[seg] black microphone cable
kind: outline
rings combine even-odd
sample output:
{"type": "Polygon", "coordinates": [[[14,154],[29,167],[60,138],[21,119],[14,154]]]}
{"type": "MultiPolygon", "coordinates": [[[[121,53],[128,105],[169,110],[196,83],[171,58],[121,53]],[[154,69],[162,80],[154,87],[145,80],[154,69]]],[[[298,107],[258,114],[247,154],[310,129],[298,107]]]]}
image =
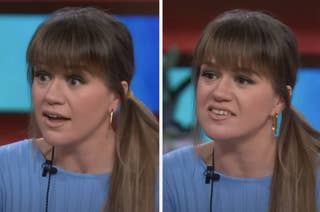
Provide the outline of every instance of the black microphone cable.
{"type": "Polygon", "coordinates": [[[55,148],[53,147],[52,146],[52,151],[51,158],[50,160],[46,160],[46,161],[43,165],[43,171],[42,175],[44,178],[47,174],[47,172],[49,173],[48,180],[46,195],[45,210],[45,212],[48,212],[49,193],[50,192],[51,176],[52,174],[56,174],[57,173],[57,169],[51,165],[53,165],[54,156],[54,152],[55,148]]]}
{"type": "Polygon", "coordinates": [[[210,200],[210,212],[214,211],[213,210],[212,203],[213,205],[213,190],[214,178],[215,172],[214,174],[215,169],[214,164],[215,166],[214,161],[214,147],[212,150],[212,171],[211,175],[213,175],[211,179],[211,185],[210,200]]]}
{"type": "Polygon", "coordinates": [[[205,183],[208,184],[209,184],[210,181],[211,188],[210,195],[210,210],[208,211],[212,212],[213,210],[213,191],[214,181],[218,181],[220,179],[220,175],[219,174],[215,174],[215,170],[214,165],[215,165],[214,160],[214,150],[212,150],[212,164],[211,166],[207,166],[207,168],[204,174],[205,176],[205,183]]]}
{"type": "Polygon", "coordinates": [[[214,211],[213,210],[212,203],[213,205],[213,187],[214,181],[212,178],[211,182],[211,186],[210,199],[210,212],[214,211]]]}

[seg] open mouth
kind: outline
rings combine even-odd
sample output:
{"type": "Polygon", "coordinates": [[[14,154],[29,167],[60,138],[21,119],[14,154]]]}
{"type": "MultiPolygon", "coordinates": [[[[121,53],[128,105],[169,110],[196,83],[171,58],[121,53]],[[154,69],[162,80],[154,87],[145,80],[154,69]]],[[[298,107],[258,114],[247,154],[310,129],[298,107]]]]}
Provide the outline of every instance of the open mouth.
{"type": "Polygon", "coordinates": [[[233,116],[236,115],[232,112],[228,110],[213,108],[214,107],[209,107],[208,110],[212,113],[218,116],[225,117],[229,116],[233,116]]]}
{"type": "Polygon", "coordinates": [[[44,112],[43,115],[44,116],[50,120],[53,121],[60,121],[71,120],[71,119],[62,115],[53,113],[44,112]]]}

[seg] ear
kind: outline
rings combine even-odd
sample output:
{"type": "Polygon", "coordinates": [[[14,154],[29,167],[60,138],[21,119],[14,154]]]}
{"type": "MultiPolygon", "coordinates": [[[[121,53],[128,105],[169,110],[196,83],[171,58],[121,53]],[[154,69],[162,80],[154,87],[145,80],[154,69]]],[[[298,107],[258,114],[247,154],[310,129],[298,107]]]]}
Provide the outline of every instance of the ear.
{"type": "Polygon", "coordinates": [[[290,85],[286,85],[286,87],[288,91],[290,98],[292,95],[292,87],[290,85]]]}
{"type": "Polygon", "coordinates": [[[127,82],[128,81],[121,81],[121,84],[123,88],[125,96],[126,95],[128,94],[129,86],[127,82]]]}
{"type": "Polygon", "coordinates": [[[112,91],[111,100],[108,105],[108,111],[109,113],[117,111],[120,106],[120,97],[117,93],[113,92],[112,91]]]}
{"type": "Polygon", "coordinates": [[[277,94],[274,98],[274,103],[273,108],[271,114],[271,116],[275,116],[273,115],[278,114],[284,110],[285,106],[285,102],[283,98],[278,95],[277,94]]]}
{"type": "MultiPolygon", "coordinates": [[[[278,114],[284,110],[285,106],[285,102],[283,98],[278,95],[276,95],[274,101],[275,99],[275,102],[274,107],[272,111],[271,116],[275,116],[273,115],[278,114]]],[[[287,91],[289,95],[289,97],[292,97],[292,87],[290,85],[286,85],[287,91]]]]}
{"type": "MultiPolygon", "coordinates": [[[[113,111],[113,112],[117,111],[120,106],[121,102],[119,94],[118,94],[114,92],[112,94],[111,104],[109,106],[109,112],[113,111]]],[[[129,87],[127,82],[125,81],[121,81],[121,84],[123,88],[125,96],[126,95],[127,95],[129,87]]]]}

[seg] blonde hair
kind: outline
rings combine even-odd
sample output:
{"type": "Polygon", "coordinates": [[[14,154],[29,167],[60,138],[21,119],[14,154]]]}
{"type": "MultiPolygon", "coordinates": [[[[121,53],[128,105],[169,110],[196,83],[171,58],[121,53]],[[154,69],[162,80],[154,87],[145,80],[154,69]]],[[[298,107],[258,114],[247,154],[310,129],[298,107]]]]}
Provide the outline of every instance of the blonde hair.
{"type": "MultiPolygon", "coordinates": [[[[106,86],[119,95],[121,108],[114,116],[114,121],[116,136],[116,152],[107,200],[104,209],[113,212],[150,212],[156,210],[155,201],[158,164],[158,122],[152,113],[137,99],[132,95],[126,95],[120,82],[125,81],[130,85],[134,72],[134,60],[132,39],[127,27],[100,9],[90,8],[65,8],[57,11],[46,21],[40,25],[30,42],[27,53],[27,60],[29,67],[28,74],[31,84],[34,76],[34,69],[39,65],[45,65],[49,67],[63,67],[58,70],[75,69],[85,67],[98,67],[93,69],[87,68],[83,69],[93,74],[101,76],[105,81],[106,86]]],[[[31,118],[31,128],[35,134],[40,132],[35,121],[31,118]]]]}
{"type": "Polygon", "coordinates": [[[274,91],[282,97],[285,103],[285,108],[282,112],[282,118],[281,129],[277,144],[277,151],[271,186],[270,197],[269,212],[298,212],[302,211],[307,212],[316,212],[317,208],[316,195],[316,177],[318,166],[318,161],[320,146],[320,133],[313,128],[291,104],[291,98],[287,88],[288,85],[294,88],[299,64],[299,58],[296,38],[291,30],[285,25],[276,19],[264,13],[255,11],[233,10],[223,14],[208,24],[201,37],[197,45],[194,56],[194,82],[196,86],[199,75],[200,66],[209,60],[214,56],[216,63],[224,67],[228,67],[235,71],[241,63],[242,67],[257,71],[263,76],[268,77],[271,81],[274,91]]]}

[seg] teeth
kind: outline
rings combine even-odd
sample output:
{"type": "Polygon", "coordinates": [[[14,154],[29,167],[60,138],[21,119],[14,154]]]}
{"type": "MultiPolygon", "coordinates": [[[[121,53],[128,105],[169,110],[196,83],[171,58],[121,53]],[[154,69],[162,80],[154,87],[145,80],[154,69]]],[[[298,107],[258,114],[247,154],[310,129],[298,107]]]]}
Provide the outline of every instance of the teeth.
{"type": "Polygon", "coordinates": [[[46,114],[47,117],[51,119],[67,119],[63,117],[55,114],[46,114]]]}
{"type": "Polygon", "coordinates": [[[222,110],[214,109],[211,110],[211,111],[216,114],[219,115],[221,115],[226,116],[230,114],[230,112],[222,110]]]}
{"type": "Polygon", "coordinates": [[[49,114],[48,116],[51,118],[61,118],[57,115],[53,115],[49,114]]]}

